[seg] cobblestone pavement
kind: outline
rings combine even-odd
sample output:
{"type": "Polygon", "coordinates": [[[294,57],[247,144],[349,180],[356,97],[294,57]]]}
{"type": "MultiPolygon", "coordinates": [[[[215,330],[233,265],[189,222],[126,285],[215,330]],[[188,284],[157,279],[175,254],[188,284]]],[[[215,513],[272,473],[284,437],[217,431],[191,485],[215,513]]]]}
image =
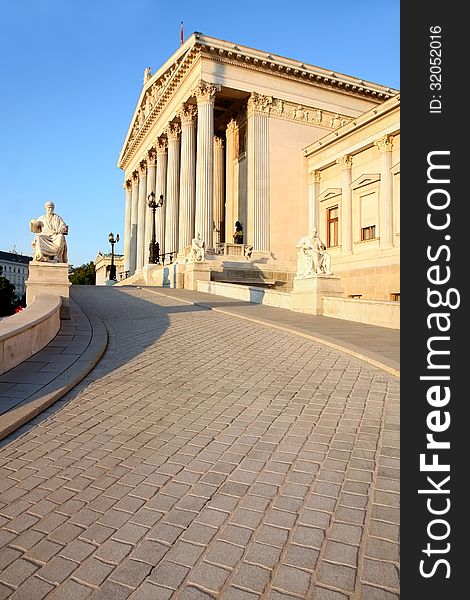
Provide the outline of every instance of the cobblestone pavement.
{"type": "Polygon", "coordinates": [[[137,289],[89,287],[75,292],[101,312],[109,332],[109,346],[99,365],[63,399],[0,444],[0,598],[28,600],[122,599],[241,600],[303,598],[317,600],[395,600],[399,597],[398,568],[399,479],[398,460],[398,380],[349,357],[305,339],[137,289]]]}

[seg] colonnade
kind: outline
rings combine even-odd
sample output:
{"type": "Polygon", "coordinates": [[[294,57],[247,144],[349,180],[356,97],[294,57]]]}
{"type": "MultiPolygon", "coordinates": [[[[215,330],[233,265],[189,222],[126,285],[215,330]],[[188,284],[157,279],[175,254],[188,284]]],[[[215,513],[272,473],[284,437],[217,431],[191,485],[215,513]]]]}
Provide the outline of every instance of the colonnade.
{"type": "MultiPolygon", "coordinates": [[[[181,253],[198,232],[204,241],[209,255],[216,243],[222,241],[226,202],[231,191],[229,177],[225,180],[225,162],[233,155],[233,119],[228,125],[226,138],[214,136],[214,110],[216,95],[220,90],[220,85],[201,81],[192,92],[197,104],[183,103],[139,163],[126,173],[125,183],[126,199],[124,237],[124,271],[131,275],[148,263],[152,226],[152,212],[147,205],[147,197],[154,191],[156,199],[163,195],[164,203],[156,212],[156,238],[160,247],[160,253],[181,253]],[[230,144],[225,158],[225,142],[230,144]]],[[[253,147],[248,165],[252,175],[253,185],[249,186],[247,202],[253,206],[251,228],[255,250],[269,251],[269,205],[267,117],[258,110],[260,96],[253,93],[248,102],[248,120],[249,136],[253,147]]]]}

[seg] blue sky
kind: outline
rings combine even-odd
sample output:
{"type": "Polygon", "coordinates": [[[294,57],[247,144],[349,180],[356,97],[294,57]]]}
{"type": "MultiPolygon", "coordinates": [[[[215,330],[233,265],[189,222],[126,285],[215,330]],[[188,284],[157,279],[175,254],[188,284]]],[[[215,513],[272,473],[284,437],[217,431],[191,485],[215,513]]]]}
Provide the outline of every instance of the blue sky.
{"type": "Polygon", "coordinates": [[[29,220],[42,214],[45,201],[51,199],[69,227],[69,262],[77,266],[93,259],[98,251],[109,252],[108,232],[119,233],[122,237],[115,250],[122,253],[124,212],[123,172],[115,165],[141,89],[144,68],[150,66],[153,73],[179,46],[179,23],[183,20],[185,39],[194,31],[355,76],[399,89],[399,0],[310,1],[280,2],[180,0],[176,2],[147,0],[0,0],[2,30],[0,39],[0,250],[31,254],[32,235],[29,231],[29,220]]]}

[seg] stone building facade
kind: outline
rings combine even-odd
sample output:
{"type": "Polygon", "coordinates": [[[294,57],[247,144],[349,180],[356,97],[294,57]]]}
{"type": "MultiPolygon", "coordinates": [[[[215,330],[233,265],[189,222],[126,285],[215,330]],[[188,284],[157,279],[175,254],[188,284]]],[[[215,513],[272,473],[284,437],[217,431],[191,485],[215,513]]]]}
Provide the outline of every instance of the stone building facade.
{"type": "Polygon", "coordinates": [[[309,206],[309,225],[317,227],[320,237],[325,241],[332,258],[335,274],[340,276],[345,296],[381,300],[398,300],[400,292],[400,123],[399,119],[400,99],[398,94],[382,104],[368,111],[351,122],[304,149],[308,164],[309,206]]]}
{"type": "MultiPolygon", "coordinates": [[[[279,56],[210,37],[196,32],[152,75],[146,72],[141,92],[117,164],[124,172],[125,208],[124,246],[124,271],[132,276],[141,272],[147,263],[152,226],[152,214],[146,203],[149,193],[164,197],[164,205],[156,210],[156,237],[162,253],[182,254],[198,232],[205,241],[210,270],[223,268],[223,256],[234,252],[233,236],[235,221],[243,226],[244,243],[251,245],[250,264],[258,269],[296,274],[296,242],[315,224],[322,238],[326,236],[325,211],[334,209],[328,189],[339,190],[353,182],[356,187],[342,196],[337,208],[340,225],[332,252],[335,267],[349,281],[344,287],[353,294],[356,288],[353,280],[365,267],[361,263],[367,249],[367,258],[388,268],[392,261],[382,260],[384,254],[398,247],[395,225],[377,227],[365,233],[367,240],[356,240],[357,215],[348,196],[355,197],[367,185],[373,194],[390,184],[391,194],[398,194],[390,181],[399,173],[384,175],[385,169],[398,164],[399,139],[396,130],[374,128],[371,122],[382,117],[383,106],[397,106],[397,90],[279,56]],[[328,161],[328,151],[335,155],[334,162],[328,161]],[[372,176],[370,180],[360,179],[363,175],[372,176]],[[344,172],[338,160],[344,160],[344,172]]],[[[381,218],[389,219],[393,209],[387,199],[387,211],[380,210],[381,218]]],[[[395,288],[391,283],[386,292],[379,290],[376,295],[381,298],[395,288]]],[[[374,283],[365,295],[374,295],[374,283]]]]}

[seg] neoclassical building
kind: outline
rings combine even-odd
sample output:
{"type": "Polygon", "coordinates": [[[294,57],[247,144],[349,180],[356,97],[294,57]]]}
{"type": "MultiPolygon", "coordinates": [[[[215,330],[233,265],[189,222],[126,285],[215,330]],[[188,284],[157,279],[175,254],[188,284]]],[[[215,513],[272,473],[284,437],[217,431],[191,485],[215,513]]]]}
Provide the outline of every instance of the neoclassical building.
{"type": "MultiPolygon", "coordinates": [[[[333,261],[345,282],[345,295],[374,296],[373,289],[357,291],[347,273],[373,267],[364,263],[365,253],[373,250],[374,259],[398,247],[398,199],[393,186],[397,172],[388,171],[398,163],[398,91],[326,69],[195,33],[153,74],[146,68],[143,85],[117,164],[124,172],[125,206],[124,271],[131,276],[141,273],[148,261],[152,227],[152,212],[147,206],[148,195],[163,196],[163,206],[156,209],[156,238],[168,261],[182,255],[198,232],[204,241],[212,280],[220,277],[228,258],[244,261],[243,268],[279,274],[286,284],[296,273],[297,241],[314,225],[330,247],[333,261]],[[396,122],[392,128],[371,125],[390,112],[392,106],[396,122]],[[233,244],[234,227],[237,220],[243,228],[243,246],[233,244]],[[375,199],[357,201],[366,185],[375,199]],[[368,223],[374,213],[381,219],[368,223]],[[385,208],[379,203],[386,197],[385,208]],[[249,256],[243,251],[250,245],[249,256]]],[[[390,289],[377,291],[377,300],[400,290],[390,283],[390,289]]]]}

